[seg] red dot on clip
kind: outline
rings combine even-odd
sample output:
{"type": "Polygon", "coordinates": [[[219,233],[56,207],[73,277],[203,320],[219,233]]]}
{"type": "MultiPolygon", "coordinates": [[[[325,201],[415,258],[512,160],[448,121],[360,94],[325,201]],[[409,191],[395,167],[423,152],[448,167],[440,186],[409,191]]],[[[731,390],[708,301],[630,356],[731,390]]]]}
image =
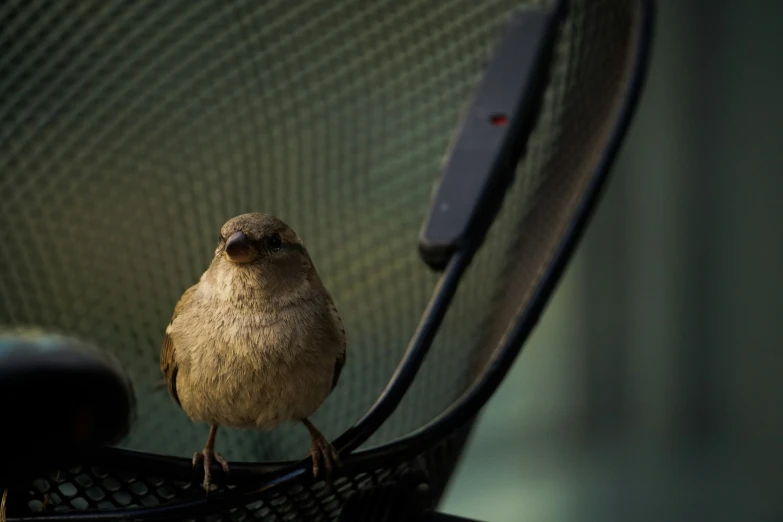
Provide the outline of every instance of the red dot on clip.
{"type": "Polygon", "coordinates": [[[506,115],[502,114],[496,114],[492,116],[491,115],[490,122],[495,126],[501,127],[506,125],[508,121],[508,117],[506,115]]]}

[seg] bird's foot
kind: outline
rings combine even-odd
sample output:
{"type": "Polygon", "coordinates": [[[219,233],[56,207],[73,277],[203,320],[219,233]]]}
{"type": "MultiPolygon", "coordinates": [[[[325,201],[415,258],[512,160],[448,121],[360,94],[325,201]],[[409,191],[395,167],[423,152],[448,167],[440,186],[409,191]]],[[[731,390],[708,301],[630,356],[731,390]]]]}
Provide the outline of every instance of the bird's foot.
{"type": "Polygon", "coordinates": [[[325,470],[326,480],[329,484],[333,468],[339,466],[341,462],[339,454],[332,444],[320,433],[311,433],[312,442],[309,454],[312,458],[313,464],[313,475],[316,479],[320,472],[321,464],[325,470]]]}
{"type": "Polygon", "coordinates": [[[229,467],[227,462],[218,452],[208,448],[204,448],[202,451],[193,453],[192,464],[194,468],[200,463],[203,463],[204,477],[203,486],[206,492],[209,493],[212,487],[211,474],[211,467],[213,462],[217,462],[221,467],[225,475],[228,475],[229,471],[229,467]]]}

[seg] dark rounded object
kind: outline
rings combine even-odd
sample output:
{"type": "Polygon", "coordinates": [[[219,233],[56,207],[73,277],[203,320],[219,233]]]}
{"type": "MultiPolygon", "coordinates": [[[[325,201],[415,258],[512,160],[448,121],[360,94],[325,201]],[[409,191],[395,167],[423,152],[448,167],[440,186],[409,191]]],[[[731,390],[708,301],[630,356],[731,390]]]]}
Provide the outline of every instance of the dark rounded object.
{"type": "Polygon", "coordinates": [[[113,356],[73,338],[42,332],[29,332],[0,335],[0,396],[2,400],[0,440],[4,463],[0,470],[0,484],[7,486],[27,479],[46,470],[74,464],[86,453],[97,447],[115,443],[128,432],[135,410],[135,397],[130,380],[113,356]]]}

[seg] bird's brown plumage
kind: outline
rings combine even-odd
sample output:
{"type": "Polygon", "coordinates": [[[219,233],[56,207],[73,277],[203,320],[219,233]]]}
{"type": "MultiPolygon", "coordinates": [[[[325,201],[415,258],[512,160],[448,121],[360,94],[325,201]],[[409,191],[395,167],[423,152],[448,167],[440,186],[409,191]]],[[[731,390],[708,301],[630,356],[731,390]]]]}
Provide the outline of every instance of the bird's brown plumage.
{"type": "MultiPolygon", "coordinates": [[[[171,398],[195,421],[240,428],[270,429],[285,421],[305,422],[319,451],[328,455],[334,451],[306,418],[314,413],[336,385],[346,360],[346,339],[343,325],[332,298],[324,286],[306,249],[294,231],[277,217],[255,213],[238,216],[223,225],[218,246],[211,264],[198,283],[187,289],[176,306],[162,343],[160,364],[171,398]]],[[[203,453],[206,462],[209,447],[203,453]]]]}
{"type": "MultiPolygon", "coordinates": [[[[160,357],[160,366],[170,394],[173,400],[181,407],[176,388],[176,382],[177,366],[174,351],[174,346],[171,338],[166,331],[164,334],[160,357]]],[[[176,305],[171,319],[169,323],[169,327],[176,318],[182,306],[183,302],[187,302],[187,297],[196,289],[196,284],[187,289],[176,305]]]]}

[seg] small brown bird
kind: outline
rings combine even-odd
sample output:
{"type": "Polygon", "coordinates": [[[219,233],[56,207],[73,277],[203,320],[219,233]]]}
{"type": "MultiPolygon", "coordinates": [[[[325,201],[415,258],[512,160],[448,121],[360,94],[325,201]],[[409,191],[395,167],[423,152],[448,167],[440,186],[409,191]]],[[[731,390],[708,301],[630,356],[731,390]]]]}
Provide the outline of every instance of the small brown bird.
{"type": "Polygon", "coordinates": [[[269,214],[251,213],[235,217],[224,224],[212,262],[198,283],[186,290],[176,306],[162,343],[160,364],[170,395],[193,421],[203,421],[211,426],[204,450],[194,453],[193,465],[203,462],[205,491],[210,491],[212,461],[218,462],[227,474],[228,462],[214,449],[217,426],[269,430],[284,422],[302,422],[310,433],[313,474],[318,477],[321,464],[329,477],[334,466],[340,463],[337,451],[308,419],[320,406],[336,385],[346,359],[346,335],[331,295],[324,286],[308,253],[297,234],[281,220],[269,214]]]}

